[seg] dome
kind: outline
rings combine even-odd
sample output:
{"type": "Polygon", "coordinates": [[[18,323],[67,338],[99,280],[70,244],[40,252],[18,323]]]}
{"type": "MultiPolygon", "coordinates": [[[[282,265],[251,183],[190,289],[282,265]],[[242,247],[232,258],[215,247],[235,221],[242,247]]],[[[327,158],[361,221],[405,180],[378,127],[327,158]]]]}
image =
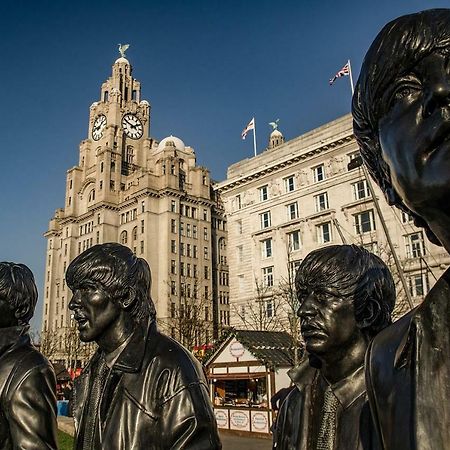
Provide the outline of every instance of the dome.
{"type": "Polygon", "coordinates": [[[185,149],[185,145],[183,141],[177,137],[171,135],[167,137],[163,139],[162,139],[158,146],[158,151],[163,150],[167,145],[168,144],[172,142],[175,148],[178,150],[184,151],[185,149]]]}
{"type": "Polygon", "coordinates": [[[128,65],[130,64],[128,60],[124,57],[119,57],[115,62],[114,64],[120,63],[124,64],[128,64],[128,65]]]}
{"type": "Polygon", "coordinates": [[[282,136],[283,136],[281,132],[277,129],[276,129],[272,131],[270,135],[271,137],[282,136]]]}
{"type": "Polygon", "coordinates": [[[145,106],[149,106],[149,102],[145,100],[142,100],[140,103],[140,105],[145,106]]]}

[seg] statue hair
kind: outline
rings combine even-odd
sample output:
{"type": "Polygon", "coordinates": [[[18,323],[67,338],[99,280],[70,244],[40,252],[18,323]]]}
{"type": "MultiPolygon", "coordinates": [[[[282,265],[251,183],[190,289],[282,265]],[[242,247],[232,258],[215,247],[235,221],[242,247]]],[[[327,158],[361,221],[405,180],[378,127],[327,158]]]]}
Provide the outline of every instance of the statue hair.
{"type": "Polygon", "coordinates": [[[67,284],[72,291],[81,288],[85,282],[98,283],[111,297],[112,301],[117,303],[121,299],[127,297],[131,291],[134,298],[127,310],[134,321],[139,322],[146,319],[156,320],[156,310],[150,294],[151,284],[151,273],[149,265],[143,258],[139,258],[127,247],[117,243],[107,243],[93,246],[76,257],[70,264],[66,273],[67,284]]]}
{"type": "Polygon", "coordinates": [[[4,298],[11,309],[14,313],[19,326],[23,326],[28,325],[30,320],[33,316],[38,296],[37,290],[33,274],[29,268],[25,265],[11,262],[0,262],[0,297],[4,298]]]}
{"type": "Polygon", "coordinates": [[[308,254],[300,265],[295,277],[295,286],[301,303],[301,291],[308,290],[330,291],[337,294],[339,298],[348,299],[353,299],[353,303],[356,323],[366,337],[370,339],[393,321],[391,316],[395,303],[395,285],[391,274],[387,266],[379,257],[356,245],[334,245],[315,250],[308,254]]]}
{"type": "Polygon", "coordinates": [[[389,204],[396,206],[413,217],[416,225],[424,228],[429,239],[436,245],[441,245],[424,220],[409,209],[395,191],[392,185],[388,164],[383,160],[379,137],[379,122],[388,112],[388,100],[384,94],[396,78],[411,71],[421,59],[439,49],[450,49],[450,9],[432,9],[417,13],[403,16],[396,19],[385,25],[373,42],[367,53],[363,62],[359,78],[356,85],[352,103],[353,125],[355,137],[359,145],[362,157],[371,175],[382,190],[388,200],[389,204]]]}

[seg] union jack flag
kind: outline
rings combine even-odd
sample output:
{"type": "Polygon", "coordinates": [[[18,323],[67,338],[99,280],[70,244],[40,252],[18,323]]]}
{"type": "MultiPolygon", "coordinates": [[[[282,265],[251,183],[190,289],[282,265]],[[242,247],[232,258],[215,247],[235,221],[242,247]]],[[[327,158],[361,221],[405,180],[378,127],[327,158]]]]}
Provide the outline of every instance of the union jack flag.
{"type": "Polygon", "coordinates": [[[329,84],[332,85],[336,79],[341,77],[348,76],[350,75],[350,71],[349,62],[347,62],[333,77],[329,80],[329,84]]]}

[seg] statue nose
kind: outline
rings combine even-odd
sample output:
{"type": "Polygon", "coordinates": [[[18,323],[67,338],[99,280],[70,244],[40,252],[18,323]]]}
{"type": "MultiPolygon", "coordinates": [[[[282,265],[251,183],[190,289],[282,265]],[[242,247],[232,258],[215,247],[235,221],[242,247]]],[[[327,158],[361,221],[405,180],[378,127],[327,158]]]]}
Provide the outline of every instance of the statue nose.
{"type": "Polygon", "coordinates": [[[431,88],[426,92],[423,107],[423,117],[429,117],[434,111],[436,109],[443,106],[450,106],[450,81],[446,75],[438,81],[432,84],[431,88]]]}

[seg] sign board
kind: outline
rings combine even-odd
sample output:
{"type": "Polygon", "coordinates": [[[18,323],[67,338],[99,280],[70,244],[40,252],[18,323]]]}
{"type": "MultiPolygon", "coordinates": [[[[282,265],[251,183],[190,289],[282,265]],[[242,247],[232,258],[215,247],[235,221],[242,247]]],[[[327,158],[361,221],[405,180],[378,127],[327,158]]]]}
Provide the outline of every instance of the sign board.
{"type": "Polygon", "coordinates": [[[268,412],[251,411],[251,431],[256,432],[265,433],[269,433],[269,427],[268,412]]]}
{"type": "Polygon", "coordinates": [[[250,431],[250,411],[240,410],[230,410],[230,429],[235,430],[250,431]]]}
{"type": "Polygon", "coordinates": [[[216,409],[214,411],[217,423],[218,428],[229,429],[229,421],[228,410],[216,409]]]}

